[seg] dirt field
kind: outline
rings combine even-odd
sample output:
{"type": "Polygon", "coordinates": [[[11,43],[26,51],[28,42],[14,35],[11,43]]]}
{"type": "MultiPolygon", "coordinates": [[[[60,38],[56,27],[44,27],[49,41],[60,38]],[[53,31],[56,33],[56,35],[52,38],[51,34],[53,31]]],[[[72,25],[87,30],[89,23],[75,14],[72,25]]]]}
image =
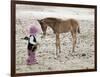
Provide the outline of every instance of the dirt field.
{"type": "MultiPolygon", "coordinates": [[[[43,9],[41,6],[41,10],[38,10],[34,11],[35,8],[37,8],[33,6],[33,11],[31,6],[28,7],[28,11],[26,7],[26,10],[24,5],[24,8],[19,8],[19,4],[17,7],[16,16],[16,71],[17,73],[34,72],[54,71],[71,70],[86,69],[90,69],[94,68],[94,53],[95,55],[94,46],[94,10],[92,9],[81,9],[75,10],[75,7],[73,10],[69,8],[68,8],[68,14],[65,14],[67,11],[64,11],[64,14],[65,15],[60,15],[63,13],[61,13],[57,15],[57,9],[56,12],[53,8],[53,10],[48,10],[45,12],[46,9],[43,9]],[[27,53],[27,41],[20,39],[26,36],[29,36],[28,31],[29,26],[31,25],[35,25],[41,30],[41,28],[39,24],[36,20],[37,19],[45,17],[52,16],[53,14],[53,17],[58,17],[58,16],[63,19],[73,18],[77,19],[80,25],[80,31],[81,33],[77,35],[77,42],[76,46],[75,51],[74,53],[70,52],[72,51],[72,38],[70,32],[66,33],[64,33],[60,34],[61,46],[61,52],[60,57],[56,58],[55,59],[56,48],[55,44],[56,40],[55,33],[54,35],[52,29],[48,27],[47,31],[47,35],[45,38],[41,38],[42,34],[42,31],[40,31],[41,32],[37,34],[37,40],[40,44],[36,52],[36,56],[38,63],[39,64],[31,65],[26,65],[27,53]],[[43,14],[41,13],[44,12],[43,14]]],[[[22,5],[21,7],[23,7],[22,5]]],[[[63,10],[65,9],[61,9],[63,10]]]]}

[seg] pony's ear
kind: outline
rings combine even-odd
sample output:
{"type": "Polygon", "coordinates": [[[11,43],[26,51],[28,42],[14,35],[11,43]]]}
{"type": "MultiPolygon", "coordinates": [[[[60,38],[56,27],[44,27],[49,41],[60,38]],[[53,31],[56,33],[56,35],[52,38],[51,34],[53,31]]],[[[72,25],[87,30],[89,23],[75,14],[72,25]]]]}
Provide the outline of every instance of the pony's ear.
{"type": "Polygon", "coordinates": [[[40,23],[44,23],[46,21],[42,20],[36,20],[40,23]]]}
{"type": "Polygon", "coordinates": [[[42,20],[37,20],[39,22],[42,20]]]}

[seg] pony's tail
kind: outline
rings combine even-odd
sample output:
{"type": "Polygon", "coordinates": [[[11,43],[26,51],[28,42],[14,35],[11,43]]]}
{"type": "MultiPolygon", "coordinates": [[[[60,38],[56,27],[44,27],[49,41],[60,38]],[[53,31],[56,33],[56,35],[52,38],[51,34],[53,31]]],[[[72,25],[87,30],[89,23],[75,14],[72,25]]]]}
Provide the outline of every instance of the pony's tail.
{"type": "Polygon", "coordinates": [[[77,21],[73,19],[71,19],[71,24],[76,26],[73,26],[75,30],[73,31],[80,33],[80,29],[78,21],[77,21]]]}
{"type": "Polygon", "coordinates": [[[78,33],[80,33],[80,28],[78,26],[78,33]]]}

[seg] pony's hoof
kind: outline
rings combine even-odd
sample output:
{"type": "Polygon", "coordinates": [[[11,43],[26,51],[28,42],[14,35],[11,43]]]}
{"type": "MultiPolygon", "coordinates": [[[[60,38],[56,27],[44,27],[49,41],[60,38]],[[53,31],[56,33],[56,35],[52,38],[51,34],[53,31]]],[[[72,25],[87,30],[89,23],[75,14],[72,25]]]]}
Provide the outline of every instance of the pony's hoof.
{"type": "Polygon", "coordinates": [[[58,52],[61,53],[61,51],[58,52]]]}
{"type": "Polygon", "coordinates": [[[42,37],[41,35],[41,38],[45,38],[44,34],[42,37]]]}
{"type": "Polygon", "coordinates": [[[57,56],[54,56],[54,59],[57,59],[57,56]]]}
{"type": "Polygon", "coordinates": [[[44,38],[42,35],[41,38],[44,38]]]}
{"type": "Polygon", "coordinates": [[[60,58],[60,55],[56,56],[59,58],[60,58]]]}
{"type": "Polygon", "coordinates": [[[72,50],[72,53],[75,53],[75,50],[72,50]]]}

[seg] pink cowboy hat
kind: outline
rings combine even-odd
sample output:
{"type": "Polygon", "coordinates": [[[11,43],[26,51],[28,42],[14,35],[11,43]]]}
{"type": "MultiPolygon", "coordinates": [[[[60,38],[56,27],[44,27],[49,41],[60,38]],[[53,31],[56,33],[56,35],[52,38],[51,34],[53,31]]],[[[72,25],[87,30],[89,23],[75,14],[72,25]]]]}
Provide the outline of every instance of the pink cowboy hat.
{"type": "Polygon", "coordinates": [[[31,26],[29,30],[30,35],[34,35],[38,33],[39,31],[40,30],[36,27],[35,26],[31,26]]]}

